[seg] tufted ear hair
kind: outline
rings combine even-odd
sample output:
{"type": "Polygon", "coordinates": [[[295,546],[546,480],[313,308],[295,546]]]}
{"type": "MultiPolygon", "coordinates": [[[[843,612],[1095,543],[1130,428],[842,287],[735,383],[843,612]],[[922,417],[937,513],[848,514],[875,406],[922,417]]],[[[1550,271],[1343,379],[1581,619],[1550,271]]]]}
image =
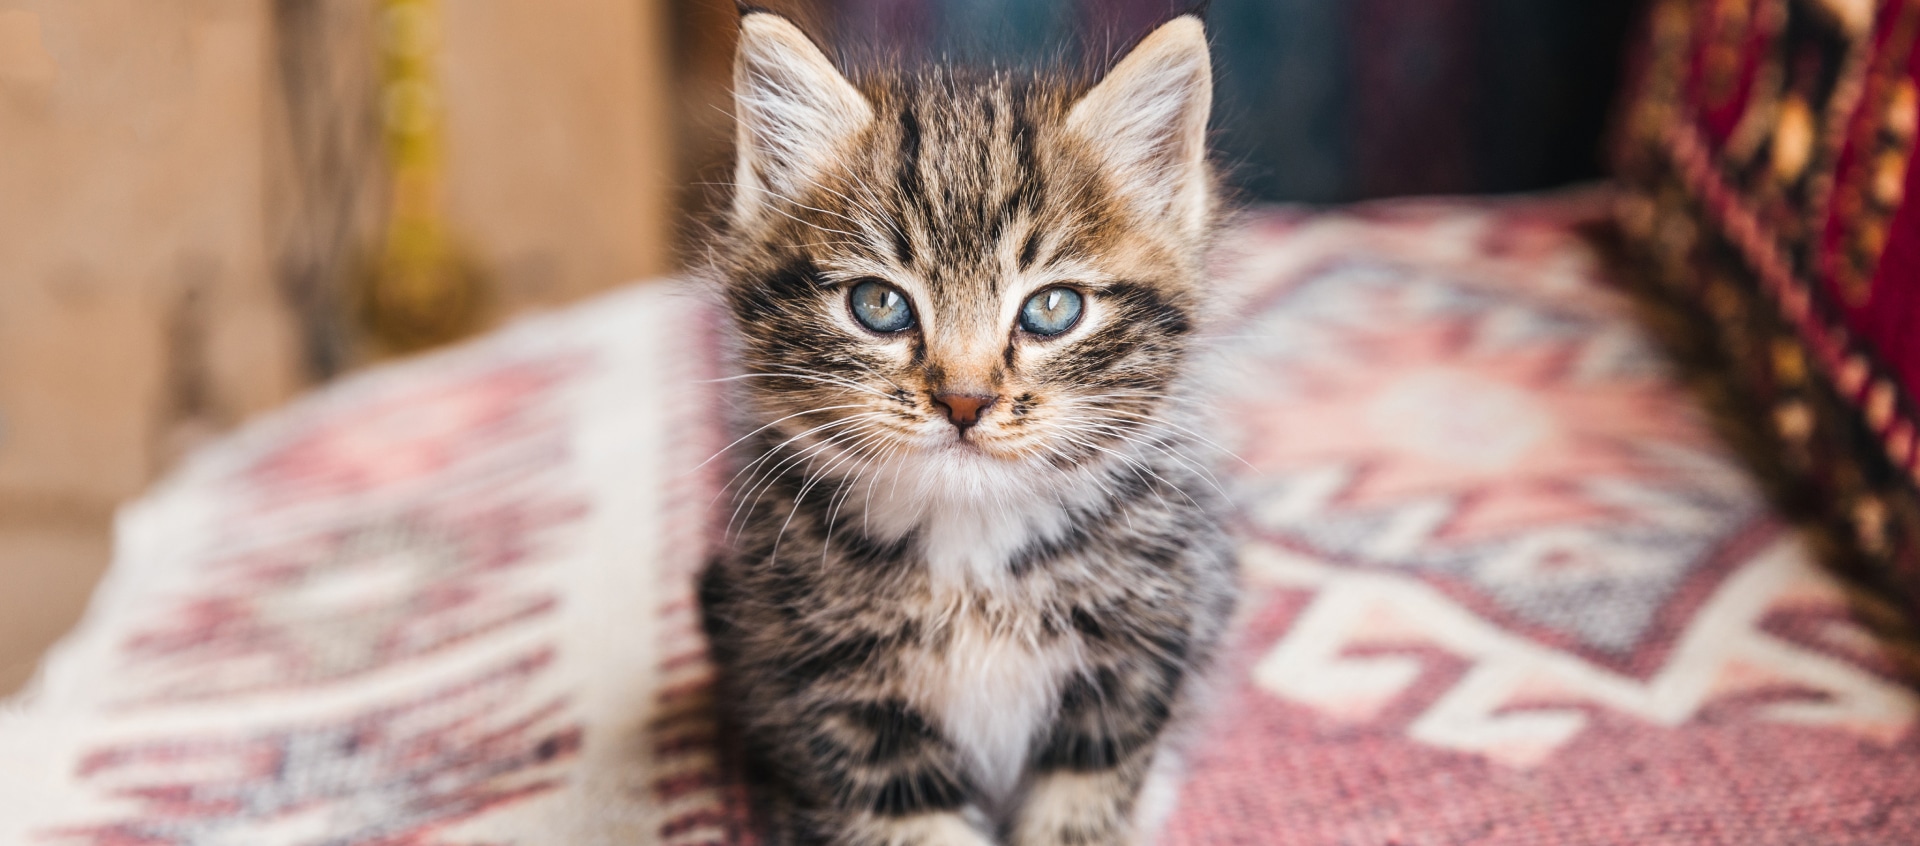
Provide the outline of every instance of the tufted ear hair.
{"type": "Polygon", "coordinates": [[[779,14],[749,9],[743,14],[734,72],[737,159],[733,210],[736,221],[752,219],[770,202],[799,194],[840,145],[866,127],[872,118],[872,106],[798,27],[779,14]]]}
{"type": "Polygon", "coordinates": [[[1203,24],[1196,14],[1185,14],[1159,26],[1130,51],[1119,64],[1073,106],[1067,117],[1067,128],[1095,150],[1125,197],[1147,218],[1172,222],[1184,234],[1196,236],[1204,232],[1212,210],[1212,184],[1207,165],[1206,137],[1212,98],[1210,53],[1203,24]]]}

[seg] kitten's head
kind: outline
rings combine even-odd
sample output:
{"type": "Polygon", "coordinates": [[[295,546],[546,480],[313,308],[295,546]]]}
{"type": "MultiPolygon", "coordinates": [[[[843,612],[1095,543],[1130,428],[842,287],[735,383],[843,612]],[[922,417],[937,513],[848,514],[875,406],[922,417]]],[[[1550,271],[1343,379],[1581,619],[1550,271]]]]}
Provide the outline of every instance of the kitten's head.
{"type": "Polygon", "coordinates": [[[1205,145],[1211,94],[1210,60],[1202,24],[1190,15],[1161,25],[1093,86],[1049,75],[943,70],[846,78],[797,27],[776,14],[745,14],[735,72],[738,160],[724,266],[727,300],[740,333],[740,356],[756,421],[850,468],[900,460],[944,462],[936,467],[1060,467],[1114,455],[1162,411],[1170,389],[1179,382],[1205,298],[1200,273],[1217,203],[1205,145]]]}

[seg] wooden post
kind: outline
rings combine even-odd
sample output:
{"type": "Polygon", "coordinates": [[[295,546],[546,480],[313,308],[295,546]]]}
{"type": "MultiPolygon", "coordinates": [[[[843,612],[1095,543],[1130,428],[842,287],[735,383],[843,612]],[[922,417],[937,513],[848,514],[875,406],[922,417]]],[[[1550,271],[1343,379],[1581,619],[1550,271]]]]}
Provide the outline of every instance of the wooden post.
{"type": "MultiPolygon", "coordinates": [[[[0,6],[0,693],[15,686],[41,647],[70,621],[101,565],[110,511],[195,444],[367,357],[339,294],[352,256],[373,246],[384,200],[376,105],[366,94],[375,69],[369,0],[9,0],[0,6]],[[312,27],[329,27],[318,44],[298,41],[312,27]]],[[[664,11],[659,0],[461,0],[446,2],[439,58],[446,122],[443,197],[448,225],[489,275],[500,316],[568,301],[670,269],[672,162],[664,11]]]]}

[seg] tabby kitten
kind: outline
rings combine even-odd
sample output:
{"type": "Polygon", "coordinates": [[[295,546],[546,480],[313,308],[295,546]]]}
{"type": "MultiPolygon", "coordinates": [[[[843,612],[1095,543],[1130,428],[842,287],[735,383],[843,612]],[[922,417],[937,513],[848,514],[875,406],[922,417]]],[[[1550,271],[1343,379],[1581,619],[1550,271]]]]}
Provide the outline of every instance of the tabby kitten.
{"type": "Polygon", "coordinates": [[[1193,352],[1206,298],[1203,261],[1217,209],[1205,144],[1211,94],[1210,58],[1201,21],[1187,15],[1160,26],[1093,87],[1050,76],[951,70],[847,78],[786,18],[752,9],[744,15],[735,73],[739,162],[720,268],[741,364],[742,468],[734,486],[733,544],[706,572],[701,594],[729,708],[755,775],[764,780],[779,842],[866,844],[1093,844],[1134,842],[1142,786],[1232,607],[1233,571],[1218,495],[1197,459],[1193,352]]]}

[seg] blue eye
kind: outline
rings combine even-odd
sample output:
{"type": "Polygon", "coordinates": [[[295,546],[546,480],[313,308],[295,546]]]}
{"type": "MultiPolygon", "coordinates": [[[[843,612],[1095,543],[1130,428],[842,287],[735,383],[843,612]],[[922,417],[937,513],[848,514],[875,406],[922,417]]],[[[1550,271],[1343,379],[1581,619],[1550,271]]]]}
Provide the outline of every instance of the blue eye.
{"type": "Polygon", "coordinates": [[[868,329],[879,333],[888,334],[903,331],[915,326],[915,318],[910,304],[904,294],[895,287],[877,280],[866,280],[853,287],[850,294],[850,309],[857,320],[868,329]]]}
{"type": "Polygon", "coordinates": [[[1083,312],[1083,296],[1072,288],[1052,287],[1041,291],[1029,298],[1023,306],[1019,318],[1019,325],[1024,331],[1043,336],[1058,335],[1070,329],[1077,323],[1083,312]]]}

